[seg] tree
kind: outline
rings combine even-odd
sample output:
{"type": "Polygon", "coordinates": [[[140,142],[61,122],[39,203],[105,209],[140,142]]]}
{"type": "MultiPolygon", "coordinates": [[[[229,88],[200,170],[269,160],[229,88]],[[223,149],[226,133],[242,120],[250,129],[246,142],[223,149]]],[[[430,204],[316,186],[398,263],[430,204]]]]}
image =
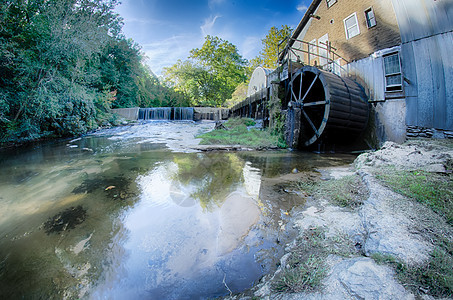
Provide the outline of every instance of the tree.
{"type": "Polygon", "coordinates": [[[242,82],[246,81],[246,69],[247,61],[239,54],[236,46],[229,42],[216,37],[210,36],[209,35],[205,37],[205,41],[202,47],[194,49],[190,51],[190,58],[199,63],[199,64],[211,75],[205,78],[211,81],[216,86],[216,90],[211,93],[209,100],[210,102],[214,102],[217,106],[221,106],[226,100],[230,98],[236,87],[242,82]]]}
{"type": "Polygon", "coordinates": [[[79,134],[109,121],[111,107],[125,107],[141,105],[182,102],[181,95],[160,85],[159,81],[151,76],[151,71],[143,67],[143,56],[140,48],[137,44],[121,35],[121,19],[114,10],[118,0],[5,0],[0,3],[0,143],[32,140],[48,136],[62,136],[79,134]]]}
{"type": "Polygon", "coordinates": [[[224,105],[225,101],[230,98],[236,87],[246,79],[246,67],[247,61],[243,59],[234,45],[217,37],[207,36],[202,47],[190,50],[190,57],[184,61],[178,60],[173,66],[164,69],[165,80],[167,84],[188,97],[191,101],[191,105],[200,106],[220,106],[224,105]]]}
{"type": "Polygon", "coordinates": [[[286,25],[282,25],[280,29],[274,26],[270,28],[265,38],[261,40],[262,42],[262,49],[260,53],[255,62],[259,63],[262,67],[274,69],[277,67],[278,55],[278,50],[282,51],[282,49],[286,46],[287,42],[283,43],[279,48],[278,44],[286,38],[290,36],[292,29],[286,25]]]}
{"type": "Polygon", "coordinates": [[[235,90],[232,94],[232,97],[225,102],[225,106],[230,108],[234,106],[236,104],[244,100],[247,96],[248,87],[248,83],[244,82],[237,86],[235,90]]]}

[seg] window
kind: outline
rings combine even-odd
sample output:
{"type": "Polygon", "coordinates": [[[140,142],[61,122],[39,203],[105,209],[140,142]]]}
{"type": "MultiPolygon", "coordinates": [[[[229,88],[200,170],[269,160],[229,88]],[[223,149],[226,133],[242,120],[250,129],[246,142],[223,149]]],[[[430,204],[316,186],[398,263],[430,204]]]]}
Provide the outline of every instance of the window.
{"type": "Polygon", "coordinates": [[[365,10],[365,14],[367,26],[369,28],[376,26],[376,21],[374,13],[372,9],[373,8],[368,8],[370,9],[365,10]]]}
{"type": "Polygon", "coordinates": [[[357,18],[357,14],[355,13],[354,13],[345,19],[344,20],[344,24],[345,28],[346,38],[349,39],[361,33],[360,32],[360,31],[357,18]]]}
{"type": "Polygon", "coordinates": [[[330,7],[338,1],[336,0],[326,0],[327,2],[327,7],[330,7]]]}
{"type": "Polygon", "coordinates": [[[387,92],[398,91],[402,91],[402,75],[399,54],[398,52],[387,55],[383,57],[384,64],[385,84],[385,91],[387,92]]]}

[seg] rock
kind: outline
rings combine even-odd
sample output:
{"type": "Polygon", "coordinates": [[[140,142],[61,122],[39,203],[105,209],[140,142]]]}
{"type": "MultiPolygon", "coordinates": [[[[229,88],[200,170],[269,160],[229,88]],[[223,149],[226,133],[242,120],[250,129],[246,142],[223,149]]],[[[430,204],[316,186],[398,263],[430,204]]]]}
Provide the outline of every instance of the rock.
{"type": "Polygon", "coordinates": [[[428,258],[428,254],[432,247],[418,235],[409,231],[413,226],[413,221],[407,217],[411,214],[409,202],[402,196],[382,186],[372,177],[368,174],[362,172],[361,174],[370,191],[369,199],[365,201],[359,212],[366,234],[364,245],[364,250],[366,255],[370,255],[374,253],[384,253],[396,256],[411,264],[425,262],[428,258]]]}
{"type": "Polygon", "coordinates": [[[223,124],[222,122],[218,121],[217,121],[215,125],[214,131],[215,130],[228,130],[223,124]]]}
{"type": "Polygon", "coordinates": [[[424,170],[428,172],[439,173],[446,173],[447,171],[445,165],[441,163],[436,163],[438,164],[432,164],[427,166],[424,170]]]}
{"type": "Polygon", "coordinates": [[[295,223],[301,233],[311,228],[318,227],[327,228],[326,237],[332,237],[336,236],[339,234],[345,234],[351,238],[355,242],[362,242],[364,229],[360,216],[356,213],[347,209],[329,205],[329,206],[319,209],[313,206],[309,207],[302,212],[302,217],[297,219],[295,223]]]}
{"type": "Polygon", "coordinates": [[[330,288],[328,293],[324,299],[388,299],[415,299],[414,296],[407,292],[402,285],[397,282],[393,277],[393,271],[389,267],[377,265],[372,259],[359,257],[345,260],[335,266],[326,282],[330,288]]]}
{"type": "Polygon", "coordinates": [[[449,138],[449,139],[453,138],[453,131],[444,131],[444,134],[445,138],[449,138]]]}
{"type": "MultiPolygon", "coordinates": [[[[343,260],[336,257],[329,259],[334,261],[334,265],[330,273],[324,282],[325,289],[322,292],[308,293],[282,294],[278,299],[285,300],[327,300],[350,299],[390,300],[397,299],[415,299],[414,295],[405,290],[405,288],[394,279],[394,273],[392,269],[386,266],[377,265],[372,259],[363,257],[352,258],[343,260]]],[[[263,299],[274,299],[270,293],[268,284],[262,287],[255,295],[263,299]]]]}

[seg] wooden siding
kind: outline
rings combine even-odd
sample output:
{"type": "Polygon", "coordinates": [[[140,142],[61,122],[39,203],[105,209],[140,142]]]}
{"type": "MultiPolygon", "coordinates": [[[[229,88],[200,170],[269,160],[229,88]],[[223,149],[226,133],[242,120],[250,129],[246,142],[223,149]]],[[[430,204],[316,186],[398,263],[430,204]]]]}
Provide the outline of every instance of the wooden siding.
{"type": "Polygon", "coordinates": [[[447,32],[452,31],[453,21],[453,1],[449,0],[440,0],[436,1],[430,0],[392,0],[400,31],[402,43],[410,42],[419,39],[447,32]]]}
{"type": "Polygon", "coordinates": [[[369,101],[383,101],[385,98],[385,84],[383,64],[383,60],[382,55],[373,55],[366,58],[349,64],[348,67],[350,76],[364,87],[367,95],[369,97],[369,101]]]}
{"type": "Polygon", "coordinates": [[[407,125],[449,130],[453,130],[453,84],[453,58],[451,54],[453,51],[453,33],[449,32],[403,44],[402,46],[403,74],[410,81],[405,83],[405,88],[407,99],[407,125]]]}
{"type": "Polygon", "coordinates": [[[404,85],[406,97],[407,117],[406,121],[407,125],[448,130],[453,130],[453,72],[453,25],[453,1],[449,0],[434,1],[418,0],[392,0],[399,27],[402,40],[401,51],[403,75],[406,79],[404,85]]]}

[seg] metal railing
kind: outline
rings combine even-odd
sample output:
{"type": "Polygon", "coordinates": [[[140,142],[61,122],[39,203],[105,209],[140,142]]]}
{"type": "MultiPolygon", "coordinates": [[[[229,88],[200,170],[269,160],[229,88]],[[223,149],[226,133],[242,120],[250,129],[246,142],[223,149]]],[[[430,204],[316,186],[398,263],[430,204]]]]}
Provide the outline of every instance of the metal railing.
{"type": "Polygon", "coordinates": [[[278,66],[283,66],[286,62],[290,71],[291,69],[291,64],[295,62],[304,65],[318,66],[325,70],[340,75],[343,71],[346,76],[349,76],[349,62],[338,54],[336,53],[337,49],[331,46],[331,42],[327,41],[326,43],[322,42],[318,42],[318,44],[314,44],[293,38],[287,37],[278,44],[278,66]],[[286,45],[280,50],[282,46],[286,41],[286,45]]]}

